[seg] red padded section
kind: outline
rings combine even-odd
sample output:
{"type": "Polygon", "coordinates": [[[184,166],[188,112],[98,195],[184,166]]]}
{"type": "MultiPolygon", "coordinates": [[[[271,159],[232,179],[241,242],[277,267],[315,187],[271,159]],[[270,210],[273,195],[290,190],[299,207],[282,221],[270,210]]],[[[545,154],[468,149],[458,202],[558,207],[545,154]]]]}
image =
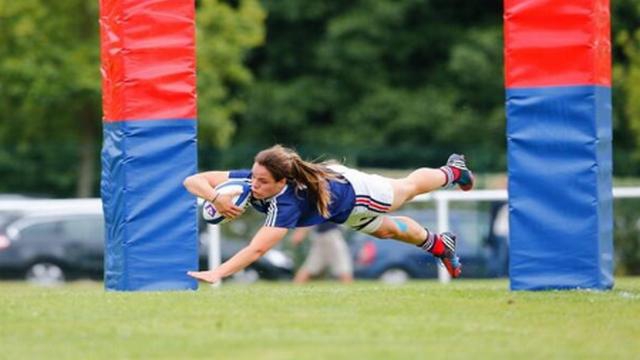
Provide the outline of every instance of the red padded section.
{"type": "Polygon", "coordinates": [[[505,76],[506,87],[570,86],[583,85],[596,85],[611,86],[610,0],[504,0],[505,76]]]}
{"type": "Polygon", "coordinates": [[[107,122],[129,120],[196,119],[195,31],[195,6],[193,0],[100,0],[101,64],[103,99],[103,119],[107,122]]]}

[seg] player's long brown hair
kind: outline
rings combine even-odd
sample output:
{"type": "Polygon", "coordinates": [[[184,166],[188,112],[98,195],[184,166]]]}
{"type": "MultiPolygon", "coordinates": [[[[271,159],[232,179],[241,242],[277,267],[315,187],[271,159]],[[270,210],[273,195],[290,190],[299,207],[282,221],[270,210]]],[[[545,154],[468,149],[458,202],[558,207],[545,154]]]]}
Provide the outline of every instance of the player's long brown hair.
{"type": "Polygon", "coordinates": [[[295,184],[297,188],[306,187],[311,200],[315,201],[318,212],[326,219],[330,216],[329,209],[329,205],[331,201],[331,197],[328,180],[339,177],[339,175],[330,170],[323,164],[319,164],[302,160],[298,153],[292,149],[287,148],[280,145],[276,145],[272,147],[261,151],[255,157],[255,162],[263,166],[269,171],[277,182],[284,178],[295,184]]]}

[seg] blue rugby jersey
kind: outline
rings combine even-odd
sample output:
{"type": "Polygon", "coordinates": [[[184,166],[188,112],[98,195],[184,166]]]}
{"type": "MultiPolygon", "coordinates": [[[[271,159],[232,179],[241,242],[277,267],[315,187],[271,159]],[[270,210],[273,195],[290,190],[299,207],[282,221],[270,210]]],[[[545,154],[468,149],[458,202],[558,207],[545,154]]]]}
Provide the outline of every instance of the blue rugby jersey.
{"type": "MultiPolygon", "coordinates": [[[[250,203],[257,211],[268,214],[264,226],[288,228],[303,227],[315,225],[329,221],[337,223],[344,223],[349,216],[355,204],[355,191],[349,182],[343,179],[331,179],[329,183],[331,195],[331,202],[329,206],[330,217],[326,219],[320,215],[314,203],[309,201],[307,189],[296,189],[294,184],[288,183],[279,194],[267,199],[259,200],[252,197],[250,203]]],[[[251,170],[247,169],[233,170],[229,172],[229,178],[251,178],[251,170]]]]}

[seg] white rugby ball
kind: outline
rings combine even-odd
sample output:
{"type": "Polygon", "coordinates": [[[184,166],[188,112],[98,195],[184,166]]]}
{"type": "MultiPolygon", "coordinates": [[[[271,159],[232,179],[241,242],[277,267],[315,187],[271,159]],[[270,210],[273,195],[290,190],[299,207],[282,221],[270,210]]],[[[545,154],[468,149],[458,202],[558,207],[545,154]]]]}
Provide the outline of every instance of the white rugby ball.
{"type": "MultiPolygon", "coordinates": [[[[236,206],[246,209],[250,205],[251,185],[249,179],[230,179],[220,184],[215,187],[217,193],[222,194],[239,193],[231,199],[236,206]]],[[[230,221],[231,219],[226,218],[217,212],[216,208],[211,202],[205,201],[203,205],[202,212],[203,219],[208,223],[213,224],[221,224],[230,221]]]]}

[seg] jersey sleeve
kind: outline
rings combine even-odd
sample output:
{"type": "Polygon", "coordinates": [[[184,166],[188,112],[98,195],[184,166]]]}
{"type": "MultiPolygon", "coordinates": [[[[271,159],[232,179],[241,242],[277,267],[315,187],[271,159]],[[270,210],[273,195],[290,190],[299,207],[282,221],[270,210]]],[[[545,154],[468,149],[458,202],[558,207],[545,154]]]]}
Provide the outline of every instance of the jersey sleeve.
{"type": "Polygon", "coordinates": [[[291,228],[295,228],[300,217],[301,213],[296,203],[285,198],[279,198],[277,197],[270,202],[267,212],[267,215],[264,226],[271,227],[291,228]]]}
{"type": "Polygon", "coordinates": [[[232,179],[247,179],[251,178],[251,170],[249,169],[237,169],[235,170],[230,170],[229,173],[229,178],[232,179]]]}

